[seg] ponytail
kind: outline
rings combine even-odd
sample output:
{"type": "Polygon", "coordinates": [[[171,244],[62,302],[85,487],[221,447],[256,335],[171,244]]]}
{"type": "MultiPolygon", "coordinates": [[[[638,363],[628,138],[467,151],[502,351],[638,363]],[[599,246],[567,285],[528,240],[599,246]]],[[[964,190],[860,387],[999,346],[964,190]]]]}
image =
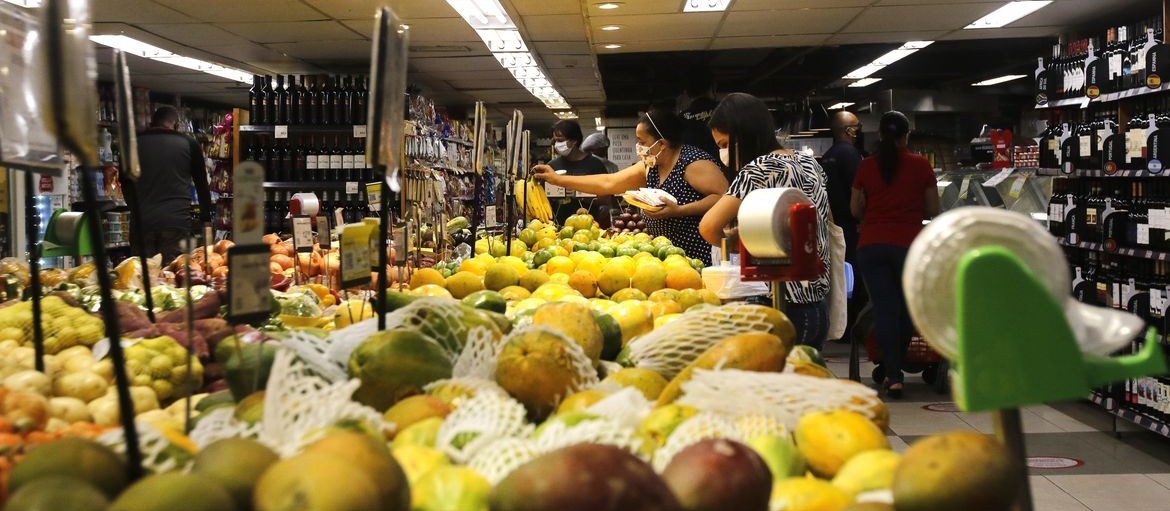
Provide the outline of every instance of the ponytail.
{"type": "Polygon", "coordinates": [[[880,139],[877,155],[880,175],[883,181],[888,185],[892,182],[898,170],[900,154],[899,140],[910,132],[909,119],[899,111],[889,111],[882,116],[879,129],[880,139]]]}

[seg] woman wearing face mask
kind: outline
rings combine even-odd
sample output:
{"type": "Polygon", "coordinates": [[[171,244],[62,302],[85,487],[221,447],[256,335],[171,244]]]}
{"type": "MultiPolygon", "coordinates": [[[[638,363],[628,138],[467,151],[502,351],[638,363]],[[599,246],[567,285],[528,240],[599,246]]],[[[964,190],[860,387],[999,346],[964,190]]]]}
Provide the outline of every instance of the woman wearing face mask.
{"type": "MultiPolygon", "coordinates": [[[[547,165],[556,170],[564,170],[566,175],[577,176],[587,176],[607,173],[604,162],[581,149],[583,134],[579,123],[574,120],[562,120],[555,123],[552,130],[553,140],[553,147],[556,157],[547,165]]],[[[566,199],[558,205],[554,202],[558,224],[563,225],[567,218],[575,214],[579,208],[587,209],[604,229],[609,223],[609,209],[612,205],[614,199],[607,195],[598,194],[598,198],[586,198],[566,199]]]]}
{"type": "MultiPolygon", "coordinates": [[[[810,198],[818,214],[818,249],[825,268],[829,268],[828,237],[827,225],[830,220],[830,212],[823,170],[814,158],[781,147],[775,136],[775,127],[769,110],[764,102],[749,94],[733,93],[723,99],[713,113],[709,125],[724,162],[730,167],[738,162],[742,165],[728,190],[703,218],[699,228],[703,238],[713,245],[719,245],[735,219],[743,199],[752,191],[767,188],[790,187],[799,189],[810,198]]],[[[786,283],[786,313],[796,327],[798,344],[805,344],[820,349],[828,330],[828,308],[825,300],[829,291],[828,271],[815,280],[786,283]]]]}
{"type": "Polygon", "coordinates": [[[728,183],[720,168],[711,155],[680,142],[684,129],[681,119],[671,112],[652,110],[641,118],[636,127],[637,152],[640,162],[613,174],[583,176],[559,175],[554,172],[556,165],[538,165],[533,168],[534,177],[565,188],[597,195],[614,195],[645,187],[660,189],[670,193],[677,201],[656,212],[644,211],[648,233],[670,239],[673,244],[684,249],[688,257],[699,259],[710,265],[711,247],[699,236],[698,227],[701,218],[727,189],[728,183]]]}

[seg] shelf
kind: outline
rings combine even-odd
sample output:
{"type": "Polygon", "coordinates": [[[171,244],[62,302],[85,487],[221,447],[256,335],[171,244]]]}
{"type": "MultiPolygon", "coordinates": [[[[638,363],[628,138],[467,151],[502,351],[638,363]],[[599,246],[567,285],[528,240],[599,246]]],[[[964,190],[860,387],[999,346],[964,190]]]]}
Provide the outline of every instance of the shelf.
{"type": "Polygon", "coordinates": [[[1049,101],[1046,105],[1036,105],[1035,108],[1039,110],[1040,109],[1060,108],[1065,107],[1076,106],[1083,109],[1091,102],[1087,97],[1081,97],[1079,98],[1073,98],[1053,101],[1049,101]]]}
{"type": "Polygon", "coordinates": [[[282,190],[344,190],[346,186],[346,182],[264,182],[263,187],[267,189],[282,190]]]}
{"type": "MultiPolygon", "coordinates": [[[[293,134],[352,134],[354,130],[354,125],[287,125],[288,133],[293,134]]],[[[275,125],[242,125],[238,128],[240,133],[275,133],[275,125]]]]}
{"type": "Polygon", "coordinates": [[[1102,94],[1096,99],[1090,99],[1086,97],[1074,98],[1052,101],[1044,105],[1036,105],[1036,109],[1058,108],[1075,106],[1083,109],[1093,104],[1100,104],[1114,102],[1129,98],[1159,93],[1170,90],[1170,81],[1155,89],[1151,89],[1147,87],[1134,88],[1118,92],[1102,94]]]}
{"type": "Polygon", "coordinates": [[[1099,252],[1138,258],[1162,261],[1170,260],[1170,253],[1144,249],[1120,248],[1112,252],[1105,250],[1101,243],[1083,242],[1072,244],[1060,239],[1059,244],[1066,247],[1077,248],[1099,252]]]}
{"type": "Polygon", "coordinates": [[[1104,408],[1107,412],[1136,424],[1154,433],[1170,438],[1170,424],[1131,409],[1124,403],[1117,403],[1111,398],[1104,397],[1094,392],[1088,398],[1094,403],[1104,408]]]}
{"type": "Polygon", "coordinates": [[[1169,173],[1164,171],[1156,174],[1148,172],[1147,170],[1118,170],[1111,174],[1099,169],[1079,169],[1067,174],[1058,170],[1059,175],[1078,177],[1107,177],[1130,178],[1152,178],[1167,177],[1169,173]]]}
{"type": "Polygon", "coordinates": [[[441,139],[445,142],[449,142],[454,143],[468,147],[474,147],[474,143],[464,139],[460,138],[451,138],[445,137],[441,139]]]}
{"type": "Polygon", "coordinates": [[[102,127],[113,128],[117,128],[119,124],[115,121],[97,121],[97,126],[102,127]]]}
{"type": "Polygon", "coordinates": [[[107,244],[105,248],[108,249],[118,249],[129,248],[131,244],[127,243],[118,243],[114,244],[107,244]]]}

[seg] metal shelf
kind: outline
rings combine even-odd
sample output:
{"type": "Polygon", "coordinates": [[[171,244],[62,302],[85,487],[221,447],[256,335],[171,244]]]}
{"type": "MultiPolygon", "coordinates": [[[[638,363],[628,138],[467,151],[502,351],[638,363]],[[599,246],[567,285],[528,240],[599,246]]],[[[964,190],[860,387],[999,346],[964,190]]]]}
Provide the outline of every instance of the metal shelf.
{"type": "MultiPolygon", "coordinates": [[[[355,125],[288,125],[287,128],[289,134],[348,134],[352,135],[355,125]]],[[[238,128],[240,133],[274,133],[276,125],[242,125],[238,128]]]]}
{"type": "Polygon", "coordinates": [[[1082,242],[1074,244],[1066,242],[1064,239],[1059,239],[1059,244],[1066,247],[1077,248],[1099,252],[1145,259],[1163,261],[1170,260],[1170,253],[1144,249],[1120,248],[1115,251],[1106,251],[1102,243],[1086,242],[1082,242]]]}
{"type": "Polygon", "coordinates": [[[1103,397],[1094,391],[1089,397],[1090,401],[1101,406],[1109,413],[1126,420],[1164,437],[1170,438],[1170,425],[1163,421],[1129,408],[1127,404],[1115,402],[1112,398],[1103,397]]]}
{"type": "Polygon", "coordinates": [[[267,189],[282,190],[297,190],[301,189],[312,190],[344,190],[346,186],[346,182],[329,182],[307,181],[296,181],[294,182],[264,182],[263,187],[267,189]]]}
{"type": "Polygon", "coordinates": [[[1106,177],[1129,178],[1157,178],[1170,176],[1170,173],[1164,171],[1157,173],[1151,173],[1146,170],[1118,170],[1113,173],[1108,173],[1099,169],[1076,169],[1071,173],[1067,173],[1057,170],[1058,175],[1077,177],[1106,177]]]}
{"type": "Polygon", "coordinates": [[[1103,94],[1095,99],[1090,99],[1086,97],[1073,98],[1051,101],[1045,105],[1037,105],[1035,109],[1043,109],[1069,107],[1075,106],[1083,109],[1093,104],[1100,104],[1114,102],[1129,98],[1159,93],[1170,90],[1170,81],[1153,90],[1147,87],[1134,88],[1123,91],[1103,94]]]}

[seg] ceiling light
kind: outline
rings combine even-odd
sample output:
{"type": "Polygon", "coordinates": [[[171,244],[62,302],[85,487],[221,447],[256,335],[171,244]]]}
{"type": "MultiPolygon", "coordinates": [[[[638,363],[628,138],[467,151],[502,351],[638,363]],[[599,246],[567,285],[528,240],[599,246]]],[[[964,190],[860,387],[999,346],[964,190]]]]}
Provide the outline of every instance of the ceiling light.
{"type": "Polygon", "coordinates": [[[529,52],[501,52],[493,54],[503,68],[510,69],[525,67],[534,67],[538,64],[529,52]]]}
{"type": "Polygon", "coordinates": [[[568,119],[577,119],[578,115],[572,111],[558,111],[553,114],[558,118],[563,120],[568,119]]]}
{"type": "Polygon", "coordinates": [[[622,4],[619,2],[609,2],[605,3],[597,4],[597,7],[602,10],[611,10],[619,8],[622,4]]]}
{"type": "Polygon", "coordinates": [[[898,61],[933,43],[933,41],[910,41],[902,45],[898,48],[880,56],[872,62],[853,71],[845,75],[843,78],[848,80],[865,78],[871,75],[885,67],[898,61]]]}
{"type": "Polygon", "coordinates": [[[978,82],[972,84],[972,86],[987,86],[994,85],[1011,81],[1026,77],[1028,75],[1018,74],[1013,75],[1007,75],[978,82]]]}
{"type": "Polygon", "coordinates": [[[27,8],[39,8],[42,4],[44,0],[3,0],[9,3],[22,7],[27,8]]]}
{"type": "Polygon", "coordinates": [[[827,108],[829,110],[843,109],[856,104],[853,102],[839,102],[832,105],[827,108]]]}
{"type": "Polygon", "coordinates": [[[726,10],[731,1],[732,0],[686,0],[683,8],[683,12],[714,12],[726,10]]]}
{"type": "Polygon", "coordinates": [[[449,5],[474,29],[515,28],[514,24],[498,0],[446,0],[449,5]]]}
{"type": "Polygon", "coordinates": [[[243,83],[251,83],[253,75],[248,72],[177,54],[138,40],[122,35],[90,35],[90,40],[96,43],[123,51],[129,54],[205,73],[243,83]]]}
{"type": "Polygon", "coordinates": [[[1038,10],[1051,3],[1051,0],[1029,0],[1025,1],[1012,1],[981,18],[963,28],[967,29],[1000,28],[1013,22],[1038,10]]]}
{"type": "Polygon", "coordinates": [[[595,117],[595,125],[600,126],[602,126],[604,123],[602,117],[595,117]]]}
{"type": "Polygon", "coordinates": [[[608,44],[604,45],[604,48],[609,49],[617,49],[623,47],[623,45],[619,44],[608,44]]]}
{"type": "Polygon", "coordinates": [[[477,33],[488,47],[489,51],[494,53],[513,52],[528,52],[528,48],[520,34],[516,29],[488,29],[486,30],[476,30],[477,33]]]}
{"type": "Polygon", "coordinates": [[[852,83],[847,86],[850,87],[865,87],[882,80],[879,78],[865,78],[852,83]]]}
{"type": "Polygon", "coordinates": [[[602,125],[598,125],[597,127],[596,125],[596,131],[600,132],[604,132],[606,129],[606,127],[602,125]]]}
{"type": "Polygon", "coordinates": [[[614,31],[621,30],[623,27],[619,25],[606,25],[599,28],[603,31],[614,31]]]}

